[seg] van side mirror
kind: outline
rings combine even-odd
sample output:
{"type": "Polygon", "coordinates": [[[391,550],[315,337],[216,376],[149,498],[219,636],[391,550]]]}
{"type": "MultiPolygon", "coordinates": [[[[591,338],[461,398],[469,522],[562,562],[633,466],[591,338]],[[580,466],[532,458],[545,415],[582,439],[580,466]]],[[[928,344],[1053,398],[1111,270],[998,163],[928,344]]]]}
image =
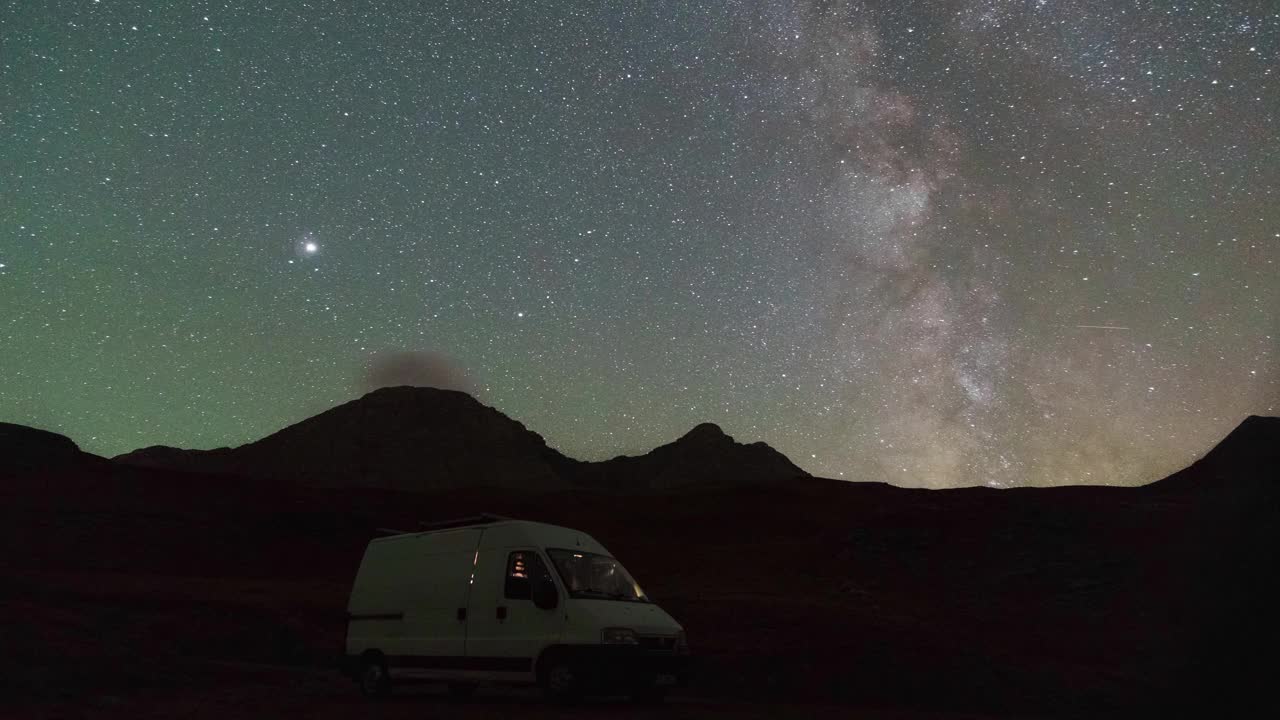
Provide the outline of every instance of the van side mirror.
{"type": "Polygon", "coordinates": [[[531,587],[532,601],[537,608],[545,610],[550,610],[555,609],[558,605],[558,593],[553,583],[544,580],[533,582],[531,587]]]}

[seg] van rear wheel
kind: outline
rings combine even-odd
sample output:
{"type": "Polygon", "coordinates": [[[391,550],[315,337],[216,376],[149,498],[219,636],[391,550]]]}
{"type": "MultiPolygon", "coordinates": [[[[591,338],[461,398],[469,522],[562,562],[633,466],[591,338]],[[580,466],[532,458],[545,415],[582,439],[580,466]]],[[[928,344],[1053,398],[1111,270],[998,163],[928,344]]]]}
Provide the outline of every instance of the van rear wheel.
{"type": "Polygon", "coordinates": [[[384,657],[378,654],[367,654],[362,657],[358,682],[362,694],[371,698],[383,698],[389,696],[392,688],[384,657]]]}

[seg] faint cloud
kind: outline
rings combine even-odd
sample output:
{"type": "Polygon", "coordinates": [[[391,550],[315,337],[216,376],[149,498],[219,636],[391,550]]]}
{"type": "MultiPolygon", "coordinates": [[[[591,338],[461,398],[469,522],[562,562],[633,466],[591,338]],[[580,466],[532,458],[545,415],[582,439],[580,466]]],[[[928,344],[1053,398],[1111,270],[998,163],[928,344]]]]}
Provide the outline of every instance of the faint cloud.
{"type": "Polygon", "coordinates": [[[427,350],[399,350],[376,353],[366,361],[360,380],[360,391],[367,392],[383,387],[404,386],[429,387],[467,392],[475,396],[477,386],[458,363],[443,353],[427,350]]]}

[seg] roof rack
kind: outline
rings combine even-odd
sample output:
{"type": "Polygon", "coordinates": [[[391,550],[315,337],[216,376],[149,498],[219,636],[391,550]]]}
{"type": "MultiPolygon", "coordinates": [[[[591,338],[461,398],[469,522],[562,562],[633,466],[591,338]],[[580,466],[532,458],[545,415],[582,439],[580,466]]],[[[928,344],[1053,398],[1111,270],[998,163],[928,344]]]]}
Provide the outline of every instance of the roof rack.
{"type": "Polygon", "coordinates": [[[442,521],[428,523],[424,522],[419,525],[419,532],[442,530],[463,527],[509,521],[514,518],[488,513],[481,514],[442,521]]]}

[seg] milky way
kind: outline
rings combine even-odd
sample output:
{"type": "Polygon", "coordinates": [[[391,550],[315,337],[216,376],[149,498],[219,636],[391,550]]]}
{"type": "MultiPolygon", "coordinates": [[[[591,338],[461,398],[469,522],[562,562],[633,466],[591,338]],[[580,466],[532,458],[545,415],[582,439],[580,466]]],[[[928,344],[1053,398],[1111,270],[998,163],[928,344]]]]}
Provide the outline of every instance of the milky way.
{"type": "Polygon", "coordinates": [[[918,486],[1144,483],[1190,462],[1248,414],[1276,414],[1280,399],[1280,15],[1271,3],[1107,3],[1086,1],[899,3],[407,3],[382,6],[202,3],[13,3],[0,16],[0,371],[0,419],[52,428],[105,455],[156,443],[203,448],[245,442],[386,382],[429,382],[471,390],[578,458],[642,451],[710,420],[744,441],[765,440],[817,475],[918,486]]]}

